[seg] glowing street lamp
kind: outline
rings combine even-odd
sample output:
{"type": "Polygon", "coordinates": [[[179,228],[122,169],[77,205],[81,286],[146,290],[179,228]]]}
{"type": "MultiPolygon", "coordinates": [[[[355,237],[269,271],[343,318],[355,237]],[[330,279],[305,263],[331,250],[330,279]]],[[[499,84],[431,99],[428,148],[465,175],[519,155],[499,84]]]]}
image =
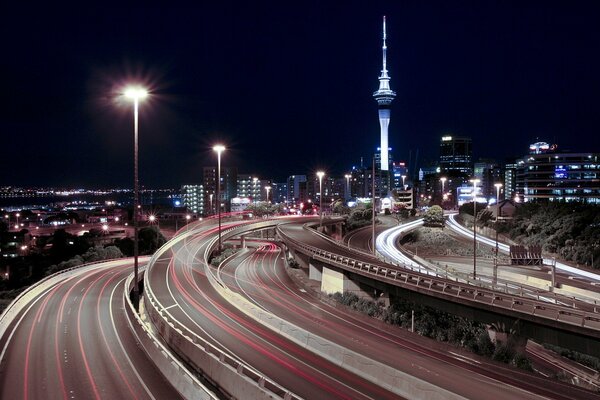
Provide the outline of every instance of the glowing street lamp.
{"type": "Polygon", "coordinates": [[[189,223],[191,219],[191,217],[188,213],[185,217],[186,221],[186,231],[189,230],[189,223]]]}
{"type": "Polygon", "coordinates": [[[266,201],[269,202],[269,191],[271,190],[271,186],[267,186],[265,187],[266,191],[266,201]]]}
{"type": "Polygon", "coordinates": [[[351,197],[350,182],[351,175],[349,174],[345,174],[344,176],[346,179],[346,199],[348,199],[351,197]]]}
{"type": "Polygon", "coordinates": [[[404,190],[406,190],[405,180],[407,176],[405,175],[401,175],[402,181],[402,185],[404,190]]]}
{"type": "Polygon", "coordinates": [[[325,174],[326,173],[322,171],[318,171],[316,174],[319,179],[319,185],[320,209],[320,226],[322,227],[323,212],[322,207],[322,201],[323,197],[322,188],[322,180],[325,174]]]}
{"type": "Polygon", "coordinates": [[[474,210],[473,233],[473,248],[474,252],[473,259],[474,266],[473,267],[473,279],[476,280],[476,222],[477,218],[476,203],[476,197],[477,183],[481,182],[480,181],[479,179],[473,179],[469,181],[474,184],[473,185],[473,196],[474,210]]]}
{"type": "Polygon", "coordinates": [[[447,179],[446,177],[441,177],[440,180],[441,184],[442,196],[444,193],[445,183],[447,179]]]}
{"type": "Polygon", "coordinates": [[[216,201],[218,205],[218,250],[220,253],[222,248],[221,237],[221,197],[220,193],[221,179],[221,154],[225,149],[224,145],[218,144],[213,146],[213,150],[217,153],[218,166],[217,171],[218,169],[217,184],[217,197],[216,201]]]}
{"type": "Polygon", "coordinates": [[[138,114],[139,102],[149,95],[146,90],[140,87],[130,87],[125,89],[124,93],[125,97],[133,101],[134,107],[134,206],[133,210],[134,230],[134,276],[133,299],[133,303],[136,311],[139,311],[139,286],[138,277],[139,261],[138,263],[139,251],[138,222],[138,209],[139,187],[138,164],[138,114]]]}
{"type": "Polygon", "coordinates": [[[503,186],[502,183],[495,183],[494,185],[496,188],[496,201],[497,209],[498,209],[496,215],[496,221],[498,218],[498,214],[499,206],[498,208],[499,197],[500,188],[503,186]]]}
{"type": "Polygon", "coordinates": [[[252,197],[254,200],[254,202],[257,202],[260,194],[260,190],[257,187],[258,182],[258,178],[257,177],[253,177],[252,179],[253,183],[252,190],[252,197]]]}

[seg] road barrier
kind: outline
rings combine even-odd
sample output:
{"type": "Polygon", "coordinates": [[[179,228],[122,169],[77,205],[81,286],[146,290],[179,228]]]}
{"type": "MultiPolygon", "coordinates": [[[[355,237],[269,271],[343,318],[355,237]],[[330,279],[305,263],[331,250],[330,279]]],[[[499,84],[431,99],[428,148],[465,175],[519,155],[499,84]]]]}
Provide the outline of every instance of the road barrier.
{"type": "Polygon", "coordinates": [[[412,271],[389,264],[376,263],[371,259],[366,261],[334,253],[299,242],[285,234],[282,230],[278,228],[278,233],[287,245],[325,263],[400,287],[455,301],[460,298],[474,304],[490,306],[497,309],[501,308],[508,311],[512,315],[521,318],[527,316],[534,317],[539,320],[558,322],[575,328],[579,332],[584,332],[593,337],[600,337],[600,312],[588,312],[539,300],[492,290],[430,275],[412,271]]]}
{"type": "MultiPolygon", "coordinates": [[[[192,331],[186,326],[175,319],[160,303],[155,296],[149,283],[147,271],[144,279],[145,287],[144,303],[150,319],[160,336],[175,354],[220,390],[232,398],[256,400],[261,399],[271,399],[300,400],[301,398],[278,384],[249,365],[245,364],[221,350],[192,331]]],[[[188,234],[184,233],[173,239],[156,252],[148,264],[148,272],[160,257],[174,244],[181,240],[185,240],[188,234]]],[[[268,221],[262,221],[254,225],[268,225],[268,221]]],[[[222,236],[233,231],[234,229],[225,230],[222,236]]],[[[252,221],[244,225],[253,225],[252,221]]]]}
{"type": "MultiPolygon", "coordinates": [[[[212,390],[207,387],[175,356],[170,351],[154,334],[149,326],[145,324],[136,312],[130,299],[129,294],[133,289],[133,277],[132,275],[126,280],[123,299],[124,307],[131,328],[138,341],[147,355],[165,377],[171,384],[184,398],[189,399],[211,400],[220,398],[212,390]]],[[[143,279],[143,271],[140,271],[140,279],[143,279]]]]}

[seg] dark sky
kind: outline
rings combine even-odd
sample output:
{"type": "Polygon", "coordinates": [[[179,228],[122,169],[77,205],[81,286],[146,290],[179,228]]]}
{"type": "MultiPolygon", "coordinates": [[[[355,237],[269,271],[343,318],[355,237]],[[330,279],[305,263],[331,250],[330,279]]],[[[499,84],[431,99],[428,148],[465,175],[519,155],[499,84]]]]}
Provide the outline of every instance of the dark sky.
{"type": "Polygon", "coordinates": [[[140,173],[142,184],[151,187],[177,187],[186,182],[198,182],[202,166],[216,164],[212,146],[219,139],[228,146],[222,162],[261,177],[279,180],[290,174],[312,174],[318,167],[339,175],[370,156],[380,140],[376,101],[372,99],[381,67],[381,16],[388,15],[388,68],[397,97],[392,106],[390,141],[396,159],[407,159],[419,149],[419,163],[437,158],[440,137],[449,132],[473,137],[475,156],[499,159],[523,155],[535,138],[559,144],[562,149],[600,152],[600,4],[596,1],[414,1],[367,1],[237,2],[199,1],[197,7],[132,7],[84,2],[77,8],[62,8],[57,3],[41,8],[30,5],[4,7],[0,28],[2,57],[0,63],[1,88],[0,127],[3,139],[0,185],[30,185],[90,187],[131,186],[133,145],[132,107],[116,96],[127,82],[141,82],[153,93],[140,110],[140,173]]]}

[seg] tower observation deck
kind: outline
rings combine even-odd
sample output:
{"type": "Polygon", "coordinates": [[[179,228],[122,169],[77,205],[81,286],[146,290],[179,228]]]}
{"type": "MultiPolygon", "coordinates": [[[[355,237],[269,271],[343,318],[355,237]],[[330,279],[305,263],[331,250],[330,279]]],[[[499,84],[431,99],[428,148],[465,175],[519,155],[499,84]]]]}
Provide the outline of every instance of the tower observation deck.
{"type": "Polygon", "coordinates": [[[386,42],[386,18],[384,15],[383,20],[383,47],[382,45],[383,63],[381,74],[379,77],[379,89],[372,94],[379,106],[378,108],[379,114],[381,144],[380,142],[381,160],[381,171],[388,171],[389,167],[389,151],[388,130],[390,119],[390,106],[396,95],[394,91],[391,90],[389,82],[390,78],[388,74],[386,62],[386,53],[387,49],[386,42]]]}

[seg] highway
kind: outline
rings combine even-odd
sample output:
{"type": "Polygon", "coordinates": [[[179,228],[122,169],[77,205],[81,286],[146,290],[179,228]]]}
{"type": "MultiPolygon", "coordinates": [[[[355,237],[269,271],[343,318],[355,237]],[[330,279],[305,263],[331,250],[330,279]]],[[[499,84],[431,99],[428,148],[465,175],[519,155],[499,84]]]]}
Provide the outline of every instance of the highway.
{"type": "Polygon", "coordinates": [[[0,399],[121,399],[176,399],[180,397],[138,346],[129,326],[129,322],[124,313],[124,280],[132,271],[133,259],[123,259],[81,268],[40,293],[13,321],[0,340],[0,399]]]}
{"type": "Polygon", "coordinates": [[[532,399],[543,398],[570,398],[571,386],[556,384],[551,384],[549,389],[547,380],[497,364],[449,346],[410,333],[403,329],[387,325],[368,317],[321,301],[312,293],[302,288],[286,272],[281,249],[273,243],[257,242],[257,248],[240,252],[223,264],[220,270],[220,275],[227,286],[258,306],[320,336],[333,341],[387,365],[401,370],[435,385],[441,392],[446,391],[464,398],[506,398],[532,399]]]}
{"type": "MultiPolygon", "coordinates": [[[[388,386],[375,376],[336,361],[330,354],[320,353],[260,321],[242,306],[238,298],[287,325],[294,326],[329,347],[342,349],[346,356],[381,366],[380,371],[398,371],[430,398],[499,398],[538,399],[597,398],[589,392],[507,367],[385,324],[335,305],[320,296],[298,270],[287,270],[283,252],[277,243],[247,236],[250,246],[229,258],[217,268],[206,263],[210,250],[217,244],[217,229],[210,220],[181,229],[175,238],[157,252],[148,265],[144,280],[145,288],[144,305],[157,334],[163,335],[166,345],[192,368],[208,368],[194,352],[202,348],[238,369],[233,385],[243,387],[254,379],[256,387],[267,387],[283,399],[384,399],[413,398],[398,388],[388,386]],[[168,325],[174,323],[195,344],[190,348],[168,325]],[[170,323],[160,323],[165,317],[170,323]]],[[[132,274],[131,258],[99,263],[69,271],[40,286],[35,295],[7,325],[0,319],[0,399],[84,398],[105,399],[173,399],[182,397],[152,361],[140,345],[125,311],[125,280],[132,274]]],[[[252,226],[278,224],[282,232],[308,244],[355,256],[355,252],[302,226],[312,218],[285,217],[267,220],[224,219],[224,234],[235,237],[252,226]]],[[[362,258],[377,259],[360,252],[362,258]]],[[[243,391],[235,397],[245,398],[243,391]]]]}
{"type": "MultiPolygon", "coordinates": [[[[570,266],[564,263],[556,261],[556,269],[566,273],[578,276],[600,283],[600,274],[594,273],[570,266]]],[[[473,232],[460,224],[455,220],[456,214],[448,214],[447,226],[458,233],[471,239],[473,238],[473,232]]],[[[496,244],[496,241],[481,235],[477,235],[476,239],[481,243],[495,248],[496,244]]],[[[505,253],[509,253],[510,249],[510,246],[503,243],[498,243],[499,250],[505,253]]],[[[545,264],[550,265],[556,260],[546,258],[544,261],[545,264]]]]}
{"type": "MultiPolygon", "coordinates": [[[[248,319],[246,315],[224,300],[206,277],[204,264],[202,259],[207,247],[215,242],[215,232],[214,228],[192,236],[187,240],[174,241],[170,251],[160,258],[150,267],[146,279],[146,286],[152,290],[164,312],[187,327],[190,334],[204,340],[273,380],[299,397],[310,399],[344,398],[349,399],[387,399],[399,397],[362,378],[276,334],[269,329],[248,319]]],[[[224,223],[224,229],[240,224],[240,222],[224,223]]]]}

